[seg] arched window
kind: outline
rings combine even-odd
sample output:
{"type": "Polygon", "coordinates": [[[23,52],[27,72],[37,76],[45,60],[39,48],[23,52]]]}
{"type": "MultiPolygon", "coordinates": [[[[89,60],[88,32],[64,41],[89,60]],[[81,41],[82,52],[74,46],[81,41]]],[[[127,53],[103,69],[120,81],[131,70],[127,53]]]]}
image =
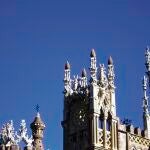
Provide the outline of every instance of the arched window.
{"type": "Polygon", "coordinates": [[[104,114],[102,108],[100,110],[100,115],[98,121],[98,127],[101,129],[103,129],[104,125],[104,114]]]}
{"type": "Polygon", "coordinates": [[[111,120],[108,118],[106,121],[106,130],[109,131],[111,130],[111,120]]]}
{"type": "Polygon", "coordinates": [[[106,129],[107,131],[111,131],[111,122],[112,118],[110,113],[108,113],[108,117],[106,121],[106,129]]]}
{"type": "Polygon", "coordinates": [[[103,117],[99,117],[99,121],[98,126],[100,129],[103,129],[104,120],[103,117]]]}

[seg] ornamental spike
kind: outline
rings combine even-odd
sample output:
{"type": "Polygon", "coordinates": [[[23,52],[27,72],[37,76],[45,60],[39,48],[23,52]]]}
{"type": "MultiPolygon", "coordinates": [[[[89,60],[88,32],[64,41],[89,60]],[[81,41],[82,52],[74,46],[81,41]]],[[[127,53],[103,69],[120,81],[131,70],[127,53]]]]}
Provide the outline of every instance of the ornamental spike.
{"type": "Polygon", "coordinates": [[[64,74],[64,94],[71,94],[73,90],[72,89],[72,82],[71,84],[72,80],[70,78],[70,74],[71,72],[70,67],[71,69],[70,65],[71,64],[67,61],[65,65],[64,74]]]}
{"type": "Polygon", "coordinates": [[[100,70],[99,79],[100,85],[104,86],[105,85],[107,84],[106,69],[105,66],[103,65],[105,64],[100,64],[100,70]]]}
{"type": "Polygon", "coordinates": [[[77,91],[77,90],[79,83],[79,78],[77,74],[75,77],[74,75],[73,86],[73,90],[76,91],[77,91]]]}
{"type": "Polygon", "coordinates": [[[108,60],[108,65],[113,65],[113,60],[111,56],[110,56],[108,60]]]}
{"type": "Polygon", "coordinates": [[[96,81],[97,80],[97,76],[96,78],[97,75],[97,71],[96,60],[96,54],[94,49],[91,50],[90,59],[90,70],[92,81],[96,81]]]}
{"type": "Polygon", "coordinates": [[[85,68],[82,70],[81,79],[81,87],[86,87],[87,85],[87,74],[85,68]]]}
{"type": "Polygon", "coordinates": [[[68,61],[67,61],[65,65],[65,67],[64,74],[65,72],[64,78],[64,82],[69,82],[70,80],[70,65],[68,61]]]}
{"type": "Polygon", "coordinates": [[[94,49],[92,49],[90,55],[90,57],[96,57],[96,54],[94,49]]]}
{"type": "Polygon", "coordinates": [[[108,72],[107,76],[108,76],[109,87],[111,88],[115,88],[114,82],[115,76],[114,69],[113,60],[111,56],[110,56],[108,60],[108,72]]]}
{"type": "Polygon", "coordinates": [[[70,70],[71,67],[70,66],[69,62],[67,61],[65,65],[65,70],[70,70]]]}
{"type": "Polygon", "coordinates": [[[27,147],[32,147],[33,145],[32,146],[33,140],[32,135],[30,138],[27,133],[27,129],[25,120],[21,120],[19,132],[18,139],[19,137],[19,141],[23,141],[27,147]]]}
{"type": "Polygon", "coordinates": [[[82,70],[82,72],[81,76],[84,77],[88,76],[87,75],[85,68],[82,70]]]}

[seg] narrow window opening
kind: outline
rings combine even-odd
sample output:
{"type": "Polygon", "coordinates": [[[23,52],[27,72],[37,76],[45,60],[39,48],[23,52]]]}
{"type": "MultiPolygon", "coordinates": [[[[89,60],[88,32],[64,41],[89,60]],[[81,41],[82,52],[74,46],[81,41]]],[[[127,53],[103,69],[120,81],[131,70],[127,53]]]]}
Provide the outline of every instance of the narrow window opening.
{"type": "Polygon", "coordinates": [[[101,129],[103,129],[103,126],[104,122],[103,118],[100,117],[99,119],[99,123],[98,127],[101,129]]]}
{"type": "Polygon", "coordinates": [[[107,131],[110,131],[111,129],[111,123],[110,119],[107,119],[106,123],[106,127],[107,131]]]}

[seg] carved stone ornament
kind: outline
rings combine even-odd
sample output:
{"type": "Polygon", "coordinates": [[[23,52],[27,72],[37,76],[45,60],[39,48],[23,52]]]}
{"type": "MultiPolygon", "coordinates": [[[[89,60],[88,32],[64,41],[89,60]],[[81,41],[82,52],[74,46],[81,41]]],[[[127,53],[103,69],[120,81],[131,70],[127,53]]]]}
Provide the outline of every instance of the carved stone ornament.
{"type": "Polygon", "coordinates": [[[0,133],[0,144],[6,145],[7,146],[18,145],[19,142],[23,141],[26,145],[27,146],[31,146],[32,148],[32,144],[33,140],[32,135],[29,139],[29,135],[28,137],[27,132],[26,124],[25,120],[22,120],[20,125],[19,134],[16,133],[18,132],[14,130],[13,122],[11,119],[11,121],[3,125],[3,126],[0,133]]]}
{"type": "Polygon", "coordinates": [[[32,136],[30,138],[27,134],[27,131],[26,124],[25,120],[21,120],[19,132],[19,135],[17,135],[19,143],[21,141],[23,141],[26,145],[27,146],[33,147],[32,146],[33,139],[32,136]]]}
{"type": "Polygon", "coordinates": [[[3,125],[2,130],[1,128],[0,139],[0,143],[6,145],[6,146],[10,146],[16,144],[17,144],[16,136],[15,133],[12,119],[11,121],[3,125]]]}

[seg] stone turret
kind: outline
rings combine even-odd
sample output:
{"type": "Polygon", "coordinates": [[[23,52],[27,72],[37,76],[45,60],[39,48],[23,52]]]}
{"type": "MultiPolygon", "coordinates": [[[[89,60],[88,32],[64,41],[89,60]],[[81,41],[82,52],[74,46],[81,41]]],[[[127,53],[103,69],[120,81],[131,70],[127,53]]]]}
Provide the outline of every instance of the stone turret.
{"type": "Polygon", "coordinates": [[[44,150],[43,143],[42,144],[43,135],[43,131],[45,127],[45,125],[42,120],[40,116],[40,114],[38,111],[37,114],[34,120],[31,124],[30,126],[32,131],[33,141],[33,149],[38,150],[44,150]]]}

